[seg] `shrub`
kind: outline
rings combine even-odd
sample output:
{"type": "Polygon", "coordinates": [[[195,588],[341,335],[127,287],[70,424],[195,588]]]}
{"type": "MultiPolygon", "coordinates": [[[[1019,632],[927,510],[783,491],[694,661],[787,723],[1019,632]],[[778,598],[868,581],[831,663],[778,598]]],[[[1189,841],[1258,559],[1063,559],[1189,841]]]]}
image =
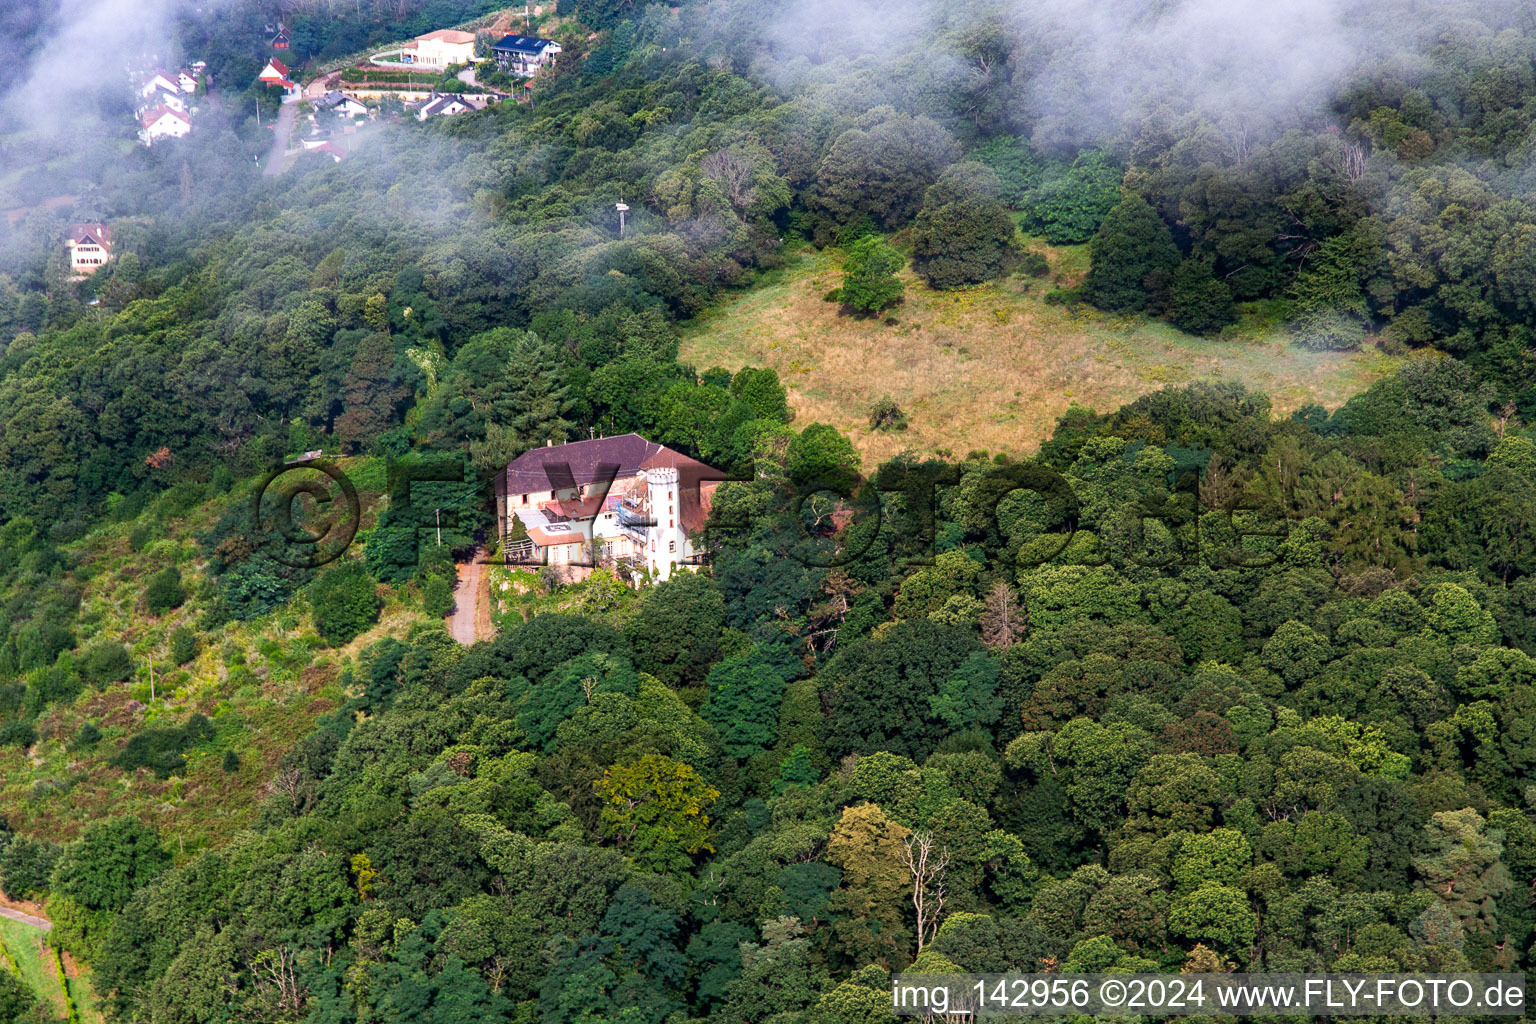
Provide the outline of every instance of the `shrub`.
{"type": "Polygon", "coordinates": [[[1078,305],[1084,300],[1080,288],[1060,288],[1050,290],[1044,294],[1043,301],[1050,305],[1078,305]]]}
{"type": "Polygon", "coordinates": [[[1022,275],[1034,277],[1042,277],[1049,273],[1049,263],[1046,257],[1042,254],[1032,250],[1026,250],[1019,255],[1016,272],[1022,275]]]}
{"type": "Polygon", "coordinates": [[[239,770],[241,762],[239,755],[233,748],[225,752],[222,762],[222,770],[226,773],[233,773],[239,770]]]}
{"type": "Polygon", "coordinates": [[[900,431],[908,428],[908,420],[905,414],[891,397],[886,396],[876,401],[872,409],[869,421],[870,429],[880,431],[900,431]]]}
{"type": "Polygon", "coordinates": [[[0,746],[31,747],[37,740],[36,732],[32,721],[15,721],[0,727],[0,746]]]}
{"type": "Polygon", "coordinates": [[[49,841],[17,835],[0,854],[0,889],[11,899],[25,899],[40,895],[47,891],[50,877],[62,851],[61,847],[49,841]]]}
{"type": "Polygon", "coordinates": [[[129,535],[129,548],[135,552],[141,552],[152,541],[156,538],[158,531],[149,524],[142,524],[135,527],[129,535]]]}
{"type": "Polygon", "coordinates": [[[174,664],[183,665],[195,658],[199,652],[200,646],[197,632],[188,626],[180,626],[172,632],[169,642],[169,652],[174,664]]]}
{"type": "Polygon", "coordinates": [[[185,768],[184,752],[200,743],[212,741],[215,734],[212,724],[206,716],[194,714],[183,726],[150,729],[133,736],[111,763],[129,772],[145,767],[152,769],[158,778],[165,779],[185,768]]]}
{"type": "Polygon", "coordinates": [[[87,649],[81,663],[81,671],[85,678],[98,687],[127,679],[133,671],[132,661],[126,647],[119,643],[102,640],[94,643],[87,649]]]}
{"type": "Polygon", "coordinates": [[[422,589],[423,608],[430,616],[443,617],[451,613],[455,606],[452,581],[442,576],[433,576],[427,580],[422,589]]]}
{"type": "Polygon", "coordinates": [[[324,573],[310,585],[309,594],[319,632],[333,646],[345,644],[376,622],[381,605],[376,589],[377,584],[360,562],[352,561],[324,573]]]}
{"type": "Polygon", "coordinates": [[[149,611],[153,614],[159,615],[181,605],[186,600],[187,594],[183,587],[180,572],[176,567],[170,566],[152,576],[146,590],[146,601],[149,611]]]}
{"type": "Polygon", "coordinates": [[[102,739],[101,730],[93,723],[85,721],[77,732],[71,743],[72,750],[85,750],[92,747],[102,739]]]}

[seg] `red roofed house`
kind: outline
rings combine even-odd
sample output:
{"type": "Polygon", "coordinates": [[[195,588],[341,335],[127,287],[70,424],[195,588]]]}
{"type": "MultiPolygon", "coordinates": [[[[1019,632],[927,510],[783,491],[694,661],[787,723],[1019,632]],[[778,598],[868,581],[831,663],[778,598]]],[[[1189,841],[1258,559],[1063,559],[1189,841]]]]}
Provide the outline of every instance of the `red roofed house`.
{"type": "Polygon", "coordinates": [[[498,521],[504,538],[528,536],[509,545],[509,561],[537,562],[555,565],[627,559],[651,571],[658,580],[666,580],[678,564],[697,563],[704,552],[694,539],[704,526],[716,486],[724,475],[705,464],[634,433],[533,449],[512,462],[496,481],[498,521]]]}
{"type": "Polygon", "coordinates": [[[139,138],[147,146],[152,146],[157,139],[184,137],[191,129],[191,122],[186,114],[164,105],[160,105],[143,112],[140,116],[140,125],[139,138]]]}
{"type": "Polygon", "coordinates": [[[290,69],[277,59],[272,58],[258,77],[258,81],[270,85],[278,85],[287,90],[298,88],[290,78],[290,69]]]}
{"type": "Polygon", "coordinates": [[[92,274],[111,259],[111,233],[109,228],[101,223],[82,223],[72,225],[67,244],[72,270],[77,273],[92,274]]]}

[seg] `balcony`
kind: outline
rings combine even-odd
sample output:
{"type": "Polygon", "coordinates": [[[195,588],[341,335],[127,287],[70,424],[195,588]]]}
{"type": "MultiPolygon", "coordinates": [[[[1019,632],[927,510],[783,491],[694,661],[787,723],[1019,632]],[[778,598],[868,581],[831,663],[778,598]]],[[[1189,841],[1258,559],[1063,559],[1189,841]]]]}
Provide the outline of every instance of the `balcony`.
{"type": "Polygon", "coordinates": [[[654,521],[648,512],[640,508],[631,506],[621,501],[616,510],[621,526],[632,529],[636,528],[643,529],[654,525],[654,521]]]}

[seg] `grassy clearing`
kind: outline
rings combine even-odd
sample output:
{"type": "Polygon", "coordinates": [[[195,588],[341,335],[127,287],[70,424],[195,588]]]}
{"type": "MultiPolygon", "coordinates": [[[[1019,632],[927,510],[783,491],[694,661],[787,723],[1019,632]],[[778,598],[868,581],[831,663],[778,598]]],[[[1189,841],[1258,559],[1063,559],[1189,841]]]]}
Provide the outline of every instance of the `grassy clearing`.
{"type": "Polygon", "coordinates": [[[17,964],[21,979],[27,987],[48,1005],[59,1020],[65,1019],[65,999],[58,983],[52,952],[44,944],[42,932],[28,925],[6,918],[0,918],[0,940],[17,964]]]}
{"type": "Polygon", "coordinates": [[[841,284],[840,255],[831,251],[794,253],[786,267],[763,277],[757,287],[727,298],[684,328],[681,358],[697,368],[771,366],[787,385],[798,422],[831,422],[850,437],[870,464],[904,451],[961,455],[973,450],[1026,452],[1048,437],[1058,417],[1072,404],[1108,411],[1158,387],[1196,380],[1236,380],[1270,395],[1279,414],[1313,402],[1333,409],[1392,367],[1393,361],[1373,351],[1346,354],[1309,352],[1260,329],[1241,329],[1229,340],[1195,338],[1146,317],[1114,317],[1090,310],[1046,305],[1041,298],[1050,288],[1078,284],[1087,269],[1086,246],[1054,247],[1031,241],[1051,262],[1049,278],[1014,278],[953,292],[934,292],[905,270],[906,301],[890,313],[898,323],[844,316],[822,296],[841,284]],[[906,432],[872,432],[868,427],[869,410],[881,396],[891,396],[911,420],[906,432]]]}

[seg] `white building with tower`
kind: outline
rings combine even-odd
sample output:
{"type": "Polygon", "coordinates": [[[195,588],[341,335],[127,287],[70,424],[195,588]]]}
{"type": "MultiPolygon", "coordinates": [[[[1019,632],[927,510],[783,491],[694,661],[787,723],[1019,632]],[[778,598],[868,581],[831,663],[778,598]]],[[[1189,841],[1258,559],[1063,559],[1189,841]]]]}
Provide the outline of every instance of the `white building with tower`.
{"type": "Polygon", "coordinates": [[[700,538],[716,486],[723,475],[704,463],[633,433],[533,449],[512,462],[498,478],[496,488],[498,522],[509,563],[564,566],[629,565],[649,572],[654,579],[666,580],[679,565],[699,564],[705,555],[700,538]]]}

